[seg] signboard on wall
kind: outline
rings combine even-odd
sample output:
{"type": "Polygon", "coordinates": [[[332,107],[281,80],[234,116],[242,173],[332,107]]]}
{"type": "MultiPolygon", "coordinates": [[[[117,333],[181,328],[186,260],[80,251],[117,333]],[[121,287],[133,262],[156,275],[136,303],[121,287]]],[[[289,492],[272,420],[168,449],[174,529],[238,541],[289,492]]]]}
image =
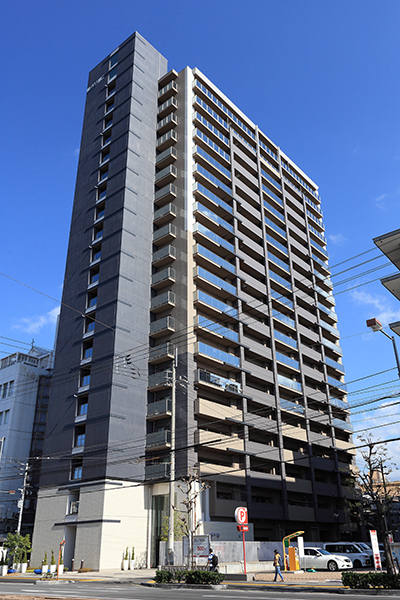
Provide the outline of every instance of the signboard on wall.
{"type": "MultiPolygon", "coordinates": [[[[197,559],[208,559],[210,544],[210,535],[194,535],[193,538],[193,556],[197,559]]],[[[184,557],[188,557],[188,538],[184,536],[183,541],[183,553],[184,557]]]]}

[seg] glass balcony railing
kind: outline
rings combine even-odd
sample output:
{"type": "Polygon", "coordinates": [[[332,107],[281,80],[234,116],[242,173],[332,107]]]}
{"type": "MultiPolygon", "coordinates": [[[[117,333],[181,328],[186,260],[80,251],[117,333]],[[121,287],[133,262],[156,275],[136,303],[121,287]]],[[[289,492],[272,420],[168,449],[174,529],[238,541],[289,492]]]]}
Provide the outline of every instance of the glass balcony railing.
{"type": "Polygon", "coordinates": [[[199,254],[207,258],[230,272],[235,273],[235,265],[220,257],[200,244],[197,244],[195,247],[194,252],[199,254]]]}
{"type": "Polygon", "coordinates": [[[173,258],[176,258],[176,251],[175,247],[171,245],[168,245],[158,250],[153,253],[153,263],[156,263],[167,257],[173,258]]]}
{"type": "Polygon", "coordinates": [[[274,309],[272,312],[273,317],[278,320],[293,328],[295,328],[295,321],[291,318],[286,315],[285,315],[274,309]]]}
{"type": "Polygon", "coordinates": [[[276,353],[276,360],[286,365],[296,369],[299,370],[299,362],[281,353],[277,352],[276,353]]]}
{"type": "Polygon", "coordinates": [[[195,267],[194,272],[194,276],[198,276],[203,278],[213,284],[225,290],[234,295],[236,295],[236,287],[223,279],[220,278],[205,269],[201,267],[195,267]]]}
{"type": "Polygon", "coordinates": [[[214,167],[218,170],[226,177],[231,180],[231,172],[218,161],[215,159],[199,146],[195,146],[194,151],[194,153],[196,153],[203,158],[214,167]]]}
{"type": "Polygon", "coordinates": [[[279,266],[283,269],[290,274],[290,269],[289,265],[280,259],[276,257],[276,256],[269,252],[268,255],[268,259],[274,263],[275,264],[279,266]]]}
{"type": "Polygon", "coordinates": [[[262,188],[265,193],[266,193],[271,197],[283,208],[283,200],[280,198],[266,186],[263,184],[262,183],[262,188]]]}
{"type": "Polygon", "coordinates": [[[174,345],[170,342],[167,342],[150,348],[149,355],[149,362],[163,357],[171,357],[174,355],[175,349],[174,345]]]}
{"type": "Polygon", "coordinates": [[[280,406],[281,410],[289,411],[298,414],[304,415],[305,413],[304,407],[300,405],[285,399],[280,398],[279,401],[280,406]]]}
{"type": "Polygon", "coordinates": [[[166,446],[170,444],[171,440],[171,434],[170,430],[160,430],[146,435],[146,446],[150,447],[155,446],[166,446]]]}
{"type": "Polygon", "coordinates": [[[148,380],[148,387],[150,388],[162,386],[168,386],[172,385],[173,379],[173,375],[172,370],[166,370],[160,372],[149,375],[148,380]]]}
{"type": "Polygon", "coordinates": [[[156,402],[152,402],[147,405],[147,417],[155,417],[159,415],[162,415],[166,413],[171,412],[172,406],[172,402],[171,398],[164,398],[156,402]]]}
{"type": "Polygon", "coordinates": [[[330,399],[330,403],[335,406],[341,408],[345,410],[349,410],[349,407],[348,402],[342,399],[333,397],[331,395],[330,399]]]}
{"type": "Polygon", "coordinates": [[[195,223],[192,231],[201,233],[216,243],[225,248],[234,254],[234,245],[223,238],[206,227],[200,223],[195,223]]]}
{"type": "Polygon", "coordinates": [[[324,268],[328,270],[329,270],[329,265],[327,261],[324,261],[317,257],[316,257],[314,253],[312,253],[312,259],[322,266],[324,268]]]}
{"type": "Polygon", "coordinates": [[[274,290],[271,290],[271,297],[276,300],[280,302],[286,306],[292,309],[294,309],[294,305],[292,301],[288,298],[287,297],[282,295],[278,292],[274,290]]]}
{"type": "Polygon", "coordinates": [[[268,211],[272,213],[278,218],[282,221],[284,222],[285,218],[283,214],[281,213],[271,205],[271,204],[264,200],[263,205],[264,203],[264,206],[268,211]]]}
{"type": "Polygon", "coordinates": [[[167,304],[175,305],[175,293],[170,291],[163,293],[156,296],[151,299],[151,310],[164,305],[167,304]]]}
{"type": "MultiPolygon", "coordinates": [[[[278,161],[278,159],[277,155],[264,144],[261,140],[259,140],[259,144],[261,148],[262,148],[272,157],[277,161],[278,161]]],[[[275,167],[274,167],[275,169],[277,168],[275,167]]]]}
{"type": "Polygon", "coordinates": [[[311,239],[310,241],[312,246],[315,248],[325,256],[326,256],[327,260],[329,257],[328,252],[318,244],[318,243],[311,239]]]}
{"type": "Polygon", "coordinates": [[[334,335],[337,337],[340,337],[340,334],[338,329],[328,324],[321,320],[320,319],[320,323],[323,328],[329,331],[334,335]]]}
{"type": "Polygon", "coordinates": [[[348,432],[352,432],[353,431],[353,427],[351,423],[347,422],[337,418],[333,418],[332,422],[333,426],[341,429],[348,432]]]}
{"type": "Polygon", "coordinates": [[[279,275],[278,275],[273,271],[270,268],[269,273],[270,279],[271,279],[276,282],[283,286],[287,289],[291,291],[291,283],[279,275]]]}
{"type": "Polygon", "coordinates": [[[235,381],[231,379],[225,378],[202,369],[198,369],[196,373],[196,381],[205,383],[220,387],[222,390],[238,393],[242,393],[242,389],[240,384],[235,381]]]}
{"type": "Polygon", "coordinates": [[[315,216],[312,212],[307,209],[306,208],[306,213],[309,218],[310,218],[316,223],[323,228],[324,228],[324,225],[321,219],[315,216]]]}
{"type": "Polygon", "coordinates": [[[198,104],[209,114],[221,125],[227,129],[229,129],[228,127],[228,123],[205,102],[198,96],[196,94],[195,99],[196,103],[198,104]]]}
{"type": "Polygon", "coordinates": [[[328,383],[333,386],[345,391],[347,391],[347,384],[346,384],[343,382],[332,377],[328,376],[327,379],[328,383]]]}
{"type": "Polygon", "coordinates": [[[197,129],[195,131],[195,135],[204,142],[211,148],[223,157],[226,161],[230,162],[230,155],[226,152],[218,145],[212,140],[205,135],[201,130],[197,129]]]}
{"type": "Polygon", "coordinates": [[[317,305],[319,309],[336,321],[338,320],[336,313],[332,310],[329,309],[322,304],[318,302],[317,305]]]}
{"type": "Polygon", "coordinates": [[[213,193],[200,183],[195,183],[193,187],[194,192],[198,191],[205,196],[210,200],[222,208],[229,213],[233,215],[233,208],[226,202],[221,199],[213,193]]]}
{"type": "Polygon", "coordinates": [[[286,246],[276,240],[271,236],[268,234],[266,234],[266,239],[268,243],[270,243],[278,249],[287,256],[288,254],[288,250],[286,246]]]}
{"type": "Polygon", "coordinates": [[[277,181],[270,175],[261,167],[261,172],[263,177],[264,177],[271,183],[279,189],[279,191],[281,191],[281,187],[279,182],[277,181]]]}
{"type": "Polygon", "coordinates": [[[196,345],[195,352],[200,353],[228,364],[230,364],[236,367],[240,367],[240,358],[236,356],[212,346],[208,345],[203,342],[197,342],[196,345]]]}
{"type": "Polygon", "coordinates": [[[292,347],[297,349],[297,341],[294,339],[284,334],[277,330],[275,330],[274,333],[275,339],[276,339],[292,347]]]}
{"type": "Polygon", "coordinates": [[[232,192],[231,188],[226,185],[217,178],[207,171],[205,168],[198,164],[197,164],[195,165],[194,166],[194,172],[197,172],[204,176],[207,179],[224,191],[231,196],[232,192]]]}
{"type": "Polygon", "coordinates": [[[343,365],[327,357],[325,357],[325,361],[326,365],[330,366],[339,371],[343,373],[345,373],[345,370],[343,365]]]}
{"type": "Polygon", "coordinates": [[[195,293],[195,299],[215,308],[219,310],[224,313],[237,318],[238,314],[237,308],[233,307],[218,299],[200,290],[195,293]]]}
{"type": "Polygon", "coordinates": [[[220,323],[199,315],[195,319],[195,325],[208,329],[208,330],[230,339],[233,341],[238,342],[239,340],[239,334],[235,331],[224,326],[220,323]]]}
{"type": "Polygon", "coordinates": [[[278,374],[278,384],[292,389],[301,392],[302,388],[301,383],[291,379],[278,374]]]}
{"type": "Polygon", "coordinates": [[[329,341],[324,338],[322,338],[322,344],[329,348],[341,355],[343,354],[341,347],[329,341]]]}
{"type": "Polygon", "coordinates": [[[233,234],[234,230],[233,226],[224,219],[209,209],[199,202],[195,202],[193,209],[194,211],[198,211],[212,220],[216,223],[220,225],[233,234]]]}
{"type": "Polygon", "coordinates": [[[174,330],[175,328],[175,320],[172,316],[167,316],[150,323],[150,334],[154,334],[166,330],[174,330]]]}
{"type": "Polygon", "coordinates": [[[176,276],[176,272],[174,268],[169,267],[167,268],[162,270],[152,276],[152,283],[151,281],[152,286],[154,286],[162,282],[166,282],[167,280],[174,281],[175,281],[176,276]]]}
{"type": "Polygon", "coordinates": [[[195,113],[195,118],[204,125],[211,131],[228,146],[229,146],[229,139],[224,135],[211,123],[206,119],[198,112],[195,113]]]}

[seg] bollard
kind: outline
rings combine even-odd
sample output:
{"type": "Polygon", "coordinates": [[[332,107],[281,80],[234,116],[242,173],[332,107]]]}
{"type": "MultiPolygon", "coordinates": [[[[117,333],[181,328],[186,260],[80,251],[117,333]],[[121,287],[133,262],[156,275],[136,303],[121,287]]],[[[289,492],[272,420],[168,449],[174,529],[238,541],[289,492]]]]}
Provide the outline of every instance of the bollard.
{"type": "Polygon", "coordinates": [[[74,571],[74,558],[72,558],[71,563],[71,571],[74,571]]]}
{"type": "Polygon", "coordinates": [[[83,569],[84,565],[84,559],[81,560],[80,569],[83,569]]]}

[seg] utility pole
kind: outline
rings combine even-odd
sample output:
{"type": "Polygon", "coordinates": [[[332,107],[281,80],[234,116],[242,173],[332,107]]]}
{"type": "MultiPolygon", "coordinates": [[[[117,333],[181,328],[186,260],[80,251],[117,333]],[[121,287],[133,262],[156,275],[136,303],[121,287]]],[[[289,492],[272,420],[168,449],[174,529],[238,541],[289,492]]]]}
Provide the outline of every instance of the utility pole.
{"type": "Polygon", "coordinates": [[[29,464],[25,462],[24,470],[23,475],[24,473],[24,476],[22,488],[18,488],[21,493],[21,497],[19,501],[18,502],[19,513],[18,524],[17,528],[16,533],[20,534],[21,527],[22,521],[22,516],[24,504],[26,487],[27,483],[27,479],[29,468],[29,464]]]}
{"type": "Polygon", "coordinates": [[[167,548],[168,564],[174,564],[174,520],[175,474],[175,424],[176,402],[176,373],[178,356],[177,352],[177,348],[175,348],[175,353],[172,368],[172,385],[171,408],[171,441],[170,464],[169,495],[169,510],[168,543],[167,548]]]}

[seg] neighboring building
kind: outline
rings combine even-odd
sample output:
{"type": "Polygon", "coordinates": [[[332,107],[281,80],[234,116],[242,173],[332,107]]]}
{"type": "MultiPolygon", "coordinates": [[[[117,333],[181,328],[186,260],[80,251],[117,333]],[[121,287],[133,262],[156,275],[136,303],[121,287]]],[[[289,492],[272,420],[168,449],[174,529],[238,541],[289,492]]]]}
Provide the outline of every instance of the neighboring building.
{"type": "MultiPolygon", "coordinates": [[[[23,483],[24,468],[28,461],[30,454],[32,436],[38,393],[43,379],[49,379],[53,364],[54,355],[52,351],[33,346],[28,353],[16,352],[0,360],[0,442],[1,446],[0,463],[0,534],[15,532],[18,522],[19,508],[17,504],[21,497],[20,489],[23,483]]],[[[31,524],[23,523],[21,533],[32,533],[33,518],[31,524]]]]}
{"type": "MultiPolygon", "coordinates": [[[[400,269],[400,229],[396,230],[373,239],[373,241],[382,252],[394,265],[398,269],[400,269]]],[[[382,278],[381,282],[387,290],[391,292],[400,301],[400,272],[395,273],[395,274],[382,278]]],[[[400,335],[400,322],[397,322],[389,324],[391,330],[398,335],[400,335]]]]}
{"type": "Polygon", "coordinates": [[[197,69],[168,70],[166,60],[136,32],[90,72],[80,153],[44,454],[61,460],[44,462],[35,524],[34,561],[65,537],[65,563],[75,557],[94,569],[119,566],[124,548],[134,546],[138,564],[157,564],[156,544],[168,506],[168,481],[170,460],[173,358],[177,349],[176,420],[176,478],[183,477],[194,465],[211,486],[196,509],[202,532],[218,535],[234,528],[234,507],[247,504],[256,540],[276,540],[301,528],[309,540],[334,540],[345,522],[341,477],[354,458],[339,339],[318,188],[273,142],[197,69]]]}

